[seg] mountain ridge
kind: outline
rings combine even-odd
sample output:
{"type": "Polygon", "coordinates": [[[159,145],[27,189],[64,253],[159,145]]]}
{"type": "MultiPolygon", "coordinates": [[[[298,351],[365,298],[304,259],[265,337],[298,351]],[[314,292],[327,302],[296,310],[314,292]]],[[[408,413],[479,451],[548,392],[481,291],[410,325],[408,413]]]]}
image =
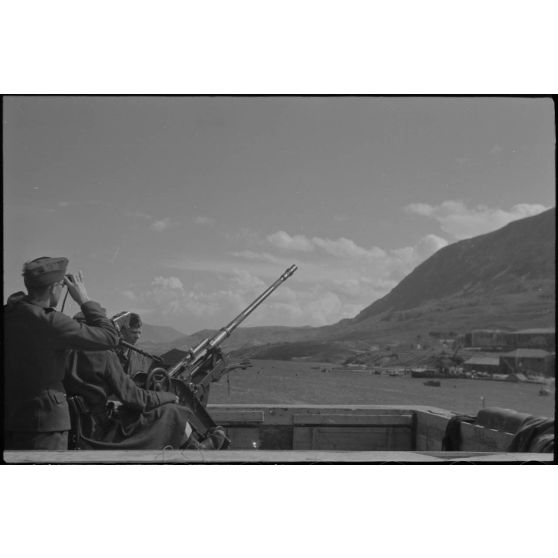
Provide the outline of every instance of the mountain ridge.
{"type": "Polygon", "coordinates": [[[465,294],[474,290],[475,286],[481,284],[485,292],[508,290],[521,290],[521,277],[533,280],[548,278],[555,273],[554,257],[555,235],[555,207],[538,215],[512,222],[498,230],[454,243],[442,248],[418,266],[408,275],[389,293],[361,311],[353,320],[359,321],[388,310],[404,310],[418,306],[423,302],[444,296],[465,294]],[[532,249],[534,236],[542,237],[540,254],[532,249]]]}

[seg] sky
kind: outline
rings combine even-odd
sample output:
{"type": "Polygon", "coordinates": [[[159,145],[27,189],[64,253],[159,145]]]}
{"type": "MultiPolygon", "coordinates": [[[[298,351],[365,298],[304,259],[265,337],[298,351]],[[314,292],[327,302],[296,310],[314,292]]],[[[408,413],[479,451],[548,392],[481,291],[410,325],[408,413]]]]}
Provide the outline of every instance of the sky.
{"type": "MultiPolygon", "coordinates": [[[[495,230],[514,220],[533,215],[555,206],[555,148],[554,107],[550,99],[499,97],[183,97],[4,97],[3,113],[4,185],[4,297],[23,288],[21,273],[23,262],[41,256],[68,256],[70,272],[83,271],[89,297],[101,303],[111,315],[124,309],[139,312],[148,324],[172,326],[185,334],[225,325],[292,264],[299,267],[242,325],[321,326],[350,318],[395,287],[411,271],[440,248],[460,240],[495,230]]],[[[69,300],[63,310],[70,315],[79,309],[69,300]]]]}

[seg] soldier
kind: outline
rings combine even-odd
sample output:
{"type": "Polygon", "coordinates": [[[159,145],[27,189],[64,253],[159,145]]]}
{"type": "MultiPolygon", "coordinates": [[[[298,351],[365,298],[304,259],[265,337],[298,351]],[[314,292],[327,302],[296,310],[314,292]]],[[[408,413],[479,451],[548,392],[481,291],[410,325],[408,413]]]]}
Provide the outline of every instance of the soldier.
{"type": "MultiPolygon", "coordinates": [[[[153,362],[147,357],[127,347],[121,345],[115,350],[125,373],[133,379],[138,372],[148,372],[153,362]]],[[[142,330],[142,321],[140,316],[135,313],[131,313],[125,322],[120,328],[120,332],[122,340],[134,346],[141,336],[142,330]]],[[[113,319],[118,316],[118,313],[113,319]]]]}
{"type": "Polygon", "coordinates": [[[119,341],[119,335],[113,324],[103,313],[99,304],[89,299],[80,271],[76,276],[65,275],[68,263],[66,258],[41,257],[25,264],[23,268],[23,280],[28,293],[19,292],[9,297],[4,309],[5,349],[5,420],[6,449],[30,449],[60,450],[67,449],[70,418],[63,382],[65,370],[65,354],[67,349],[85,349],[94,350],[115,348],[119,341]],[[55,309],[60,298],[63,286],[67,287],[71,297],[80,306],[85,318],[85,323],[81,324],[55,309]]]}
{"type": "MultiPolygon", "coordinates": [[[[67,358],[67,369],[65,384],[68,394],[77,397],[82,430],[77,444],[82,448],[93,449],[162,449],[166,447],[179,448],[219,449],[224,444],[225,436],[223,429],[215,428],[206,439],[200,441],[190,425],[193,415],[189,407],[178,404],[180,399],[173,393],[140,389],[124,371],[114,351],[69,351],[67,358]],[[110,400],[111,395],[116,397],[116,402],[110,400]]],[[[74,319],[83,320],[82,314],[78,314],[74,319]]]]}

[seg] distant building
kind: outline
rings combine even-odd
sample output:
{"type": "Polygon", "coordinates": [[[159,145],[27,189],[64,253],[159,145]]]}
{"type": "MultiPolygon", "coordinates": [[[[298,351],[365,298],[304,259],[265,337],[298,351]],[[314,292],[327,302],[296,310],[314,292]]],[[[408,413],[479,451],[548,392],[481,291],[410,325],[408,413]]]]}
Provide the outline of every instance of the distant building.
{"type": "Polygon", "coordinates": [[[463,363],[464,370],[469,371],[475,371],[491,373],[500,373],[500,360],[498,356],[493,357],[491,356],[485,356],[475,355],[463,363]]]}
{"type": "Polygon", "coordinates": [[[476,329],[466,333],[463,337],[463,346],[480,348],[482,350],[511,350],[520,348],[543,349],[551,352],[555,352],[555,328],[533,328],[513,331],[504,329],[476,329]]]}
{"type": "Polygon", "coordinates": [[[471,345],[469,346],[478,347],[484,349],[500,348],[508,346],[506,336],[507,332],[501,329],[477,329],[471,331],[471,335],[470,339],[471,345]]]}
{"type": "Polygon", "coordinates": [[[555,351],[555,328],[533,328],[510,332],[506,332],[504,336],[506,340],[506,344],[514,348],[523,348],[544,349],[550,351],[555,351]]]}
{"type": "Polygon", "coordinates": [[[511,352],[500,355],[500,359],[502,372],[507,373],[533,374],[551,376],[555,376],[555,354],[545,350],[541,349],[519,348],[511,352]]]}

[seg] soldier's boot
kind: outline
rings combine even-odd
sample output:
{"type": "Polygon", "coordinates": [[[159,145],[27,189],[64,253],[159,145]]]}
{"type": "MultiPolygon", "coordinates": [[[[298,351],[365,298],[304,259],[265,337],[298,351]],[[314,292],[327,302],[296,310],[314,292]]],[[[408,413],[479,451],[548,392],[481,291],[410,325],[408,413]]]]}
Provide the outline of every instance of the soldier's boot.
{"type": "Polygon", "coordinates": [[[188,439],[187,443],[182,445],[180,449],[193,449],[212,450],[225,449],[230,442],[226,435],[223,427],[217,426],[210,430],[210,431],[206,438],[200,441],[196,440],[194,436],[192,436],[188,439]]]}
{"type": "Polygon", "coordinates": [[[213,449],[217,450],[226,448],[230,442],[225,433],[224,428],[219,426],[210,430],[209,434],[205,439],[198,443],[198,449],[213,449]]]}

